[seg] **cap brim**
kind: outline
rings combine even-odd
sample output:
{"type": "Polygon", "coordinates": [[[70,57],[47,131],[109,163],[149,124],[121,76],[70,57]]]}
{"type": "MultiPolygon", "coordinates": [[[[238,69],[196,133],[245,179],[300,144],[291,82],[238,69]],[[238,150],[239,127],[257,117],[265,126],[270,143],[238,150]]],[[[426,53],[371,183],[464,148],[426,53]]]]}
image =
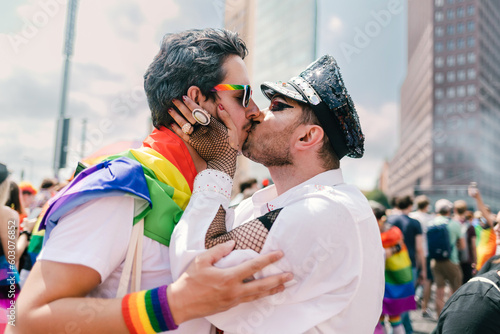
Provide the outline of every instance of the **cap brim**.
{"type": "Polygon", "coordinates": [[[299,102],[308,103],[304,97],[290,84],[265,82],[261,86],[261,90],[265,97],[271,100],[274,95],[279,94],[290,98],[299,102]]]}

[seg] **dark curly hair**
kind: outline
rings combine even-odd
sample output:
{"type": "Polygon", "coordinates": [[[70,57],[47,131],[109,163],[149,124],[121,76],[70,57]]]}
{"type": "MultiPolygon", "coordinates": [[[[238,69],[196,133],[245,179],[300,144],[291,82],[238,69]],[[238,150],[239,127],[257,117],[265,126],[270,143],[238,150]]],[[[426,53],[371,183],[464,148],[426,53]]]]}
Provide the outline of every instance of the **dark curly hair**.
{"type": "Polygon", "coordinates": [[[203,95],[210,99],[215,99],[215,93],[210,90],[222,81],[226,74],[221,66],[229,55],[236,55],[243,58],[247,55],[248,51],[244,42],[237,33],[222,29],[215,29],[210,28],[201,30],[195,29],[173,34],[164,35],[159,52],[155,57],[144,76],[144,86],[152,116],[153,125],[157,128],[161,126],[167,126],[173,121],[167,112],[168,108],[173,107],[172,99],[179,99],[186,94],[189,87],[194,86],[199,87],[203,95]]]}

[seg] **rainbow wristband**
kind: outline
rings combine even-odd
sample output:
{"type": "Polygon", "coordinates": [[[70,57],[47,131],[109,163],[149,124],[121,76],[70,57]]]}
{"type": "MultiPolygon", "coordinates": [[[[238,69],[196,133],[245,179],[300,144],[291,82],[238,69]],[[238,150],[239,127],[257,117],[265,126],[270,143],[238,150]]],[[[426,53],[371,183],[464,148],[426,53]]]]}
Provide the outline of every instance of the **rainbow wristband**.
{"type": "Polygon", "coordinates": [[[177,329],[178,327],[173,320],[166,293],[167,285],[165,285],[155,289],[128,294],[122,300],[122,313],[126,324],[131,334],[142,334],[157,333],[177,329]]]}

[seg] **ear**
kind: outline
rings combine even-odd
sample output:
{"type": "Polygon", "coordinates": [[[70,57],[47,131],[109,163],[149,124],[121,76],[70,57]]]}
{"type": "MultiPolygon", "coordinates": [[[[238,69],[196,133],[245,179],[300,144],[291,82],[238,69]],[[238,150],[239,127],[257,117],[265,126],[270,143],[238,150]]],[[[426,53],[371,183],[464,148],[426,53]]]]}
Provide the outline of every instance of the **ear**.
{"type": "Polygon", "coordinates": [[[302,125],[303,129],[300,130],[298,139],[295,144],[296,149],[302,151],[311,149],[312,147],[314,150],[316,145],[321,145],[323,138],[325,134],[323,129],[321,126],[308,124],[309,125],[302,125]]]}
{"type": "Polygon", "coordinates": [[[200,102],[204,102],[206,99],[206,98],[202,93],[199,87],[195,86],[191,86],[188,88],[187,95],[188,97],[195,102],[195,103],[200,104],[200,102]]]}

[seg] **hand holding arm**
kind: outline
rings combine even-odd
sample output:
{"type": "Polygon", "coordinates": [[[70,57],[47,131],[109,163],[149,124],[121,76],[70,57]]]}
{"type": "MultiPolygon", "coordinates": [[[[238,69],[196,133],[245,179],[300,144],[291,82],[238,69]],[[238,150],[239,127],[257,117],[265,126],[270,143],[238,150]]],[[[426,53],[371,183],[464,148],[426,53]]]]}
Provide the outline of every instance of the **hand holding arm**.
{"type": "MultiPolygon", "coordinates": [[[[16,327],[8,325],[6,333],[17,331],[23,333],[77,332],[82,333],[127,333],[128,330],[122,314],[122,299],[101,299],[84,297],[100,283],[100,275],[89,267],[43,260],[36,263],[17,301],[16,327]]],[[[216,247],[196,257],[182,276],[167,288],[167,297],[173,319],[178,324],[188,320],[216,313],[230,308],[240,303],[250,301],[282,291],[284,288],[283,284],[291,279],[291,274],[282,274],[244,283],[244,278],[254,274],[266,266],[277,261],[284,255],[280,252],[275,252],[264,255],[233,268],[223,269],[216,268],[212,265],[226,255],[233,249],[235,243],[231,242],[216,247]]]]}

